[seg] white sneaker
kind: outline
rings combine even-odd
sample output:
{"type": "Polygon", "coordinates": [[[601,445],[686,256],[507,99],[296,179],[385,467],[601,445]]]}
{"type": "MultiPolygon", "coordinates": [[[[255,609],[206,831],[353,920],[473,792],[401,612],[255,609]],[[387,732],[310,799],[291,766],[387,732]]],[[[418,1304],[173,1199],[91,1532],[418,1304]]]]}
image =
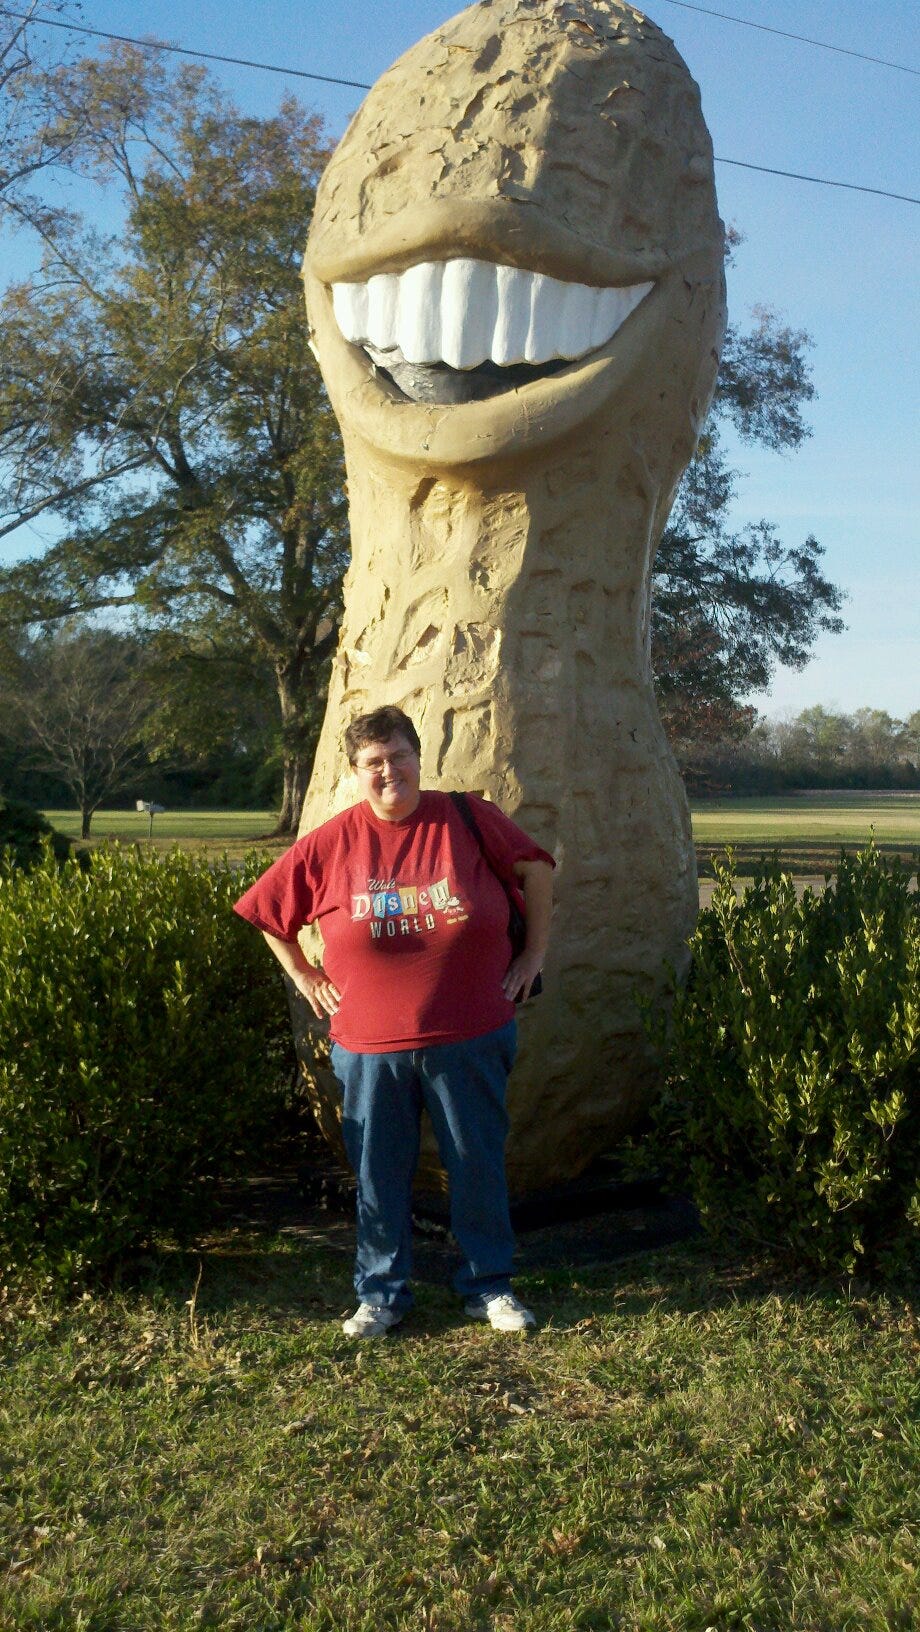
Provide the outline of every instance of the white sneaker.
{"type": "Polygon", "coordinates": [[[361,1302],[354,1315],[342,1322],[342,1330],[348,1337],[372,1338],[384,1335],[402,1320],[402,1313],[387,1307],[374,1306],[361,1302]]]}
{"type": "Polygon", "coordinates": [[[468,1301],[465,1306],[465,1313],[472,1318],[487,1321],[495,1329],[501,1331],[518,1331],[537,1326],[535,1316],[512,1292],[488,1295],[468,1301]]]}

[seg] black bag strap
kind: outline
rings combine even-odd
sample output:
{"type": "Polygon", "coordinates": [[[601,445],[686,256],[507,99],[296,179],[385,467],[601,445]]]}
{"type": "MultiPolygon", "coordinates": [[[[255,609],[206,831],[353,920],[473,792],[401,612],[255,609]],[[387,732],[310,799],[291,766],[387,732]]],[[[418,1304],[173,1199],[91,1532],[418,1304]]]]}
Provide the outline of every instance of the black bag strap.
{"type": "Polygon", "coordinates": [[[470,803],[465,793],[453,791],[449,794],[464,822],[474,836],[480,851],[487,865],[502,886],[509,905],[509,930],[514,950],[518,951],[522,948],[526,932],[526,921],[518,900],[510,885],[497,869],[490,857],[470,803]]]}
{"type": "MultiPolygon", "coordinates": [[[[451,798],[479,847],[485,864],[498,880],[507,897],[507,933],[511,942],[511,956],[524,950],[525,936],[527,932],[527,922],[511,887],[494,866],[481,833],[480,825],[473,814],[473,808],[465,793],[452,793],[451,798]]],[[[538,970],[530,987],[530,996],[538,997],[543,990],[543,977],[538,970]]]]}
{"type": "MultiPolygon", "coordinates": [[[[526,919],[516,898],[505,878],[498,872],[489,855],[480,829],[473,813],[472,807],[465,793],[452,790],[450,797],[464,822],[473,835],[487,865],[503,887],[509,906],[509,934],[513,956],[523,950],[526,933],[526,919]]],[[[539,971],[531,984],[530,997],[536,997],[542,993],[542,977],[539,971]]]]}
{"type": "Polygon", "coordinates": [[[502,885],[512,907],[519,912],[520,910],[507,882],[494,866],[486,848],[482,834],[467,796],[464,792],[452,791],[449,795],[467,827],[473,835],[480,851],[490,869],[502,885]]]}

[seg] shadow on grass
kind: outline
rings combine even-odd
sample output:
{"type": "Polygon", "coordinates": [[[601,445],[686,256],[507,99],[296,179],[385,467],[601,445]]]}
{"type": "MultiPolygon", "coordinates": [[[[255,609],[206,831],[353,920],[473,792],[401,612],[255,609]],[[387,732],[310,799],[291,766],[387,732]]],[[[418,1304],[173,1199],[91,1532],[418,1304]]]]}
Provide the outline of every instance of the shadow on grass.
{"type": "MultiPolygon", "coordinates": [[[[784,841],[772,846],[762,841],[724,841],[717,843],[699,843],[695,845],[698,873],[701,878],[714,878],[713,860],[726,860],[726,849],[730,848],[734,857],[736,872],[741,879],[746,879],[777,861],[783,871],[793,875],[819,879],[828,874],[836,875],[842,850],[853,856],[864,848],[867,841],[864,837],[859,839],[830,841],[824,839],[784,841]]],[[[920,853],[915,843],[877,840],[874,845],[879,853],[889,859],[899,858],[904,865],[916,872],[920,853]]]]}
{"type": "MultiPolygon", "coordinates": [[[[876,1324],[887,1303],[915,1308],[909,1285],[876,1290],[861,1282],[823,1279],[794,1271],[767,1255],[755,1257],[717,1248],[702,1236],[661,1249],[605,1259],[575,1254],[540,1265],[538,1253],[515,1276],[516,1289],[536,1311],[540,1325],[564,1329],[610,1315],[632,1320],[651,1314],[684,1317],[760,1305],[771,1298],[784,1304],[850,1308],[855,1318],[876,1324]]],[[[336,1326],[343,1314],[353,1309],[351,1231],[338,1223],[305,1236],[232,1233],[209,1237],[196,1249],[163,1249],[147,1256],[121,1277],[121,1291],[148,1295],[179,1310],[193,1306],[196,1318],[267,1325],[276,1331],[308,1324],[336,1326]]],[[[450,1243],[433,1251],[427,1241],[416,1244],[415,1309],[404,1327],[404,1336],[443,1336],[460,1327],[468,1333],[471,1327],[449,1282],[458,1258],[450,1243]]]]}

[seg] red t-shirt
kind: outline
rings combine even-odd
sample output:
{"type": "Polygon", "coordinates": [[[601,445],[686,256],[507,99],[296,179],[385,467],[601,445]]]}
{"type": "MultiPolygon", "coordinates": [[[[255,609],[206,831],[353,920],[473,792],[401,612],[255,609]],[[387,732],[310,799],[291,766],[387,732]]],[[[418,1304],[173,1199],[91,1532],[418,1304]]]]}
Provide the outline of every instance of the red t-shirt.
{"type": "MultiPolygon", "coordinates": [[[[366,801],[351,807],[298,840],[236,903],[235,910],[259,929],[291,942],[306,923],[318,922],[324,941],[323,967],[342,997],[330,1027],[331,1036],[349,1051],[377,1053],[468,1039],[498,1028],[514,1017],[514,1006],[500,989],[510,958],[508,897],[448,794],[425,791],[412,815],[397,822],[378,818],[366,801]]],[[[512,884],[514,862],[537,858],[554,865],[552,858],[490,802],[467,795],[493,867],[512,884]]]]}

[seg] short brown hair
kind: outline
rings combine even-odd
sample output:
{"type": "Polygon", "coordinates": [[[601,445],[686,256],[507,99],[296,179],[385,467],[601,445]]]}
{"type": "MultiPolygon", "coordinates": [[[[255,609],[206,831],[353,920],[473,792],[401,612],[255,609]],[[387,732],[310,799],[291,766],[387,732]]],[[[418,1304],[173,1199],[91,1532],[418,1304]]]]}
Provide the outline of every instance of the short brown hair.
{"type": "Polygon", "coordinates": [[[392,705],[387,705],[356,717],[349,725],[345,732],[344,741],[349,763],[354,764],[358,751],[369,744],[386,742],[396,734],[402,735],[419,755],[421,751],[421,743],[413,723],[401,709],[392,705]]]}

